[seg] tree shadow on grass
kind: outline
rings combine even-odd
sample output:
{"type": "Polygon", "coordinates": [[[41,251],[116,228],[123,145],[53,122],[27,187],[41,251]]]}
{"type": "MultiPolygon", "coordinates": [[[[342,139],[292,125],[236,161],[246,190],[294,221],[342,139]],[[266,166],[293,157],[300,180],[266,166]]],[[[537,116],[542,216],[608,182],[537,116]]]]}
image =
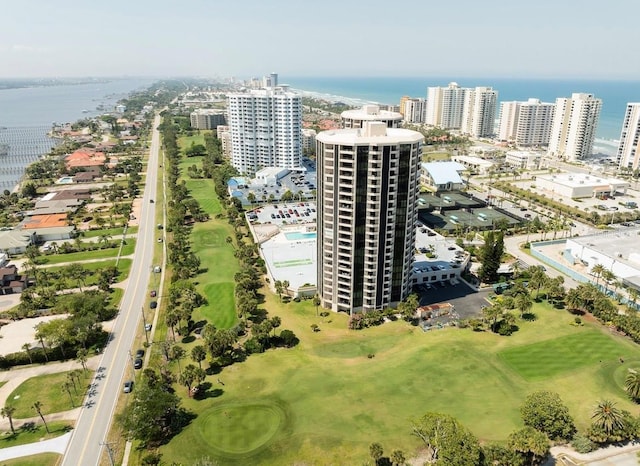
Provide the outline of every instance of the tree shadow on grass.
{"type": "Polygon", "coordinates": [[[526,321],[531,322],[537,320],[537,316],[535,313],[531,312],[527,312],[522,315],[522,319],[526,321]]]}
{"type": "Polygon", "coordinates": [[[192,342],[196,340],[195,336],[191,335],[188,335],[182,338],[182,342],[183,344],[187,344],[192,342]]]}
{"type": "Polygon", "coordinates": [[[213,388],[213,384],[209,382],[203,382],[199,387],[198,392],[194,395],[194,399],[200,400],[210,398],[216,398],[221,396],[224,394],[224,390],[221,388],[213,388]]]}

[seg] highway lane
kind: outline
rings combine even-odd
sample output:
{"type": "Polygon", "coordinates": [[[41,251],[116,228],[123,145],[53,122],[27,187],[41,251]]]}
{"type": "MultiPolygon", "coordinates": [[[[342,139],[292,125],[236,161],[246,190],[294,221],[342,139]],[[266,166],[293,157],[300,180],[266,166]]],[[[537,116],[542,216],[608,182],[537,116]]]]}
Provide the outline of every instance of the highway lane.
{"type": "Polygon", "coordinates": [[[155,204],[151,204],[151,200],[156,198],[160,142],[160,135],[156,128],[160,123],[160,117],[156,116],[153,123],[153,131],[147,170],[146,183],[143,194],[143,203],[140,214],[140,223],[135,254],[119,313],[114,326],[111,340],[104,350],[99,369],[94,380],[92,389],[86,399],[62,462],[63,466],[87,466],[98,465],[104,448],[118,398],[122,391],[123,378],[127,365],[133,365],[130,352],[136,333],[143,330],[141,309],[144,304],[151,273],[154,246],[155,220],[155,204]]]}

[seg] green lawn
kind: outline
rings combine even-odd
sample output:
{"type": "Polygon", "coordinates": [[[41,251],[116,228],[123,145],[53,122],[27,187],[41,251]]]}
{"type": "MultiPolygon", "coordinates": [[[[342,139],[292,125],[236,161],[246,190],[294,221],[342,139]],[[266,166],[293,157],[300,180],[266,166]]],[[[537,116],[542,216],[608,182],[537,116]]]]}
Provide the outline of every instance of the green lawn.
{"type": "Polygon", "coordinates": [[[200,131],[202,132],[195,133],[191,136],[179,136],[178,143],[179,147],[183,150],[191,145],[192,142],[197,145],[198,144],[204,145],[204,134],[212,131],[200,131]]]}
{"type": "MultiPolygon", "coordinates": [[[[228,236],[234,237],[234,229],[224,220],[216,219],[215,216],[223,211],[220,201],[215,193],[213,180],[207,179],[192,179],[186,176],[187,168],[194,164],[201,167],[203,157],[182,158],[180,164],[181,173],[191,196],[197,199],[202,209],[209,214],[210,220],[205,223],[196,223],[193,229],[191,237],[194,251],[201,260],[202,268],[207,270],[195,278],[198,291],[205,296],[208,304],[197,309],[194,313],[194,320],[206,319],[219,328],[230,328],[237,322],[235,307],[234,291],[235,287],[234,276],[239,270],[233,247],[225,241],[228,236]]],[[[180,147],[187,147],[196,135],[190,138],[182,137],[179,141],[180,147]]]]}
{"type": "Polygon", "coordinates": [[[42,453],[44,454],[32,455],[16,459],[1,461],[0,466],[56,466],[63,456],[55,453],[42,453]]]}
{"type": "MultiPolygon", "coordinates": [[[[80,264],[89,272],[86,278],[85,286],[88,286],[97,284],[97,276],[95,272],[103,268],[111,266],[116,266],[116,259],[109,259],[111,260],[106,260],[94,262],[88,262],[80,264]]],[[[132,261],[131,259],[126,258],[124,259],[120,259],[117,266],[119,273],[117,280],[121,281],[127,278],[131,267],[132,261]]],[[[54,266],[47,269],[51,271],[55,272],[63,268],[65,266],[54,266]]]]}
{"type": "MultiPolygon", "coordinates": [[[[89,260],[102,259],[117,257],[120,250],[120,241],[117,241],[117,246],[115,247],[103,249],[90,250],[64,254],[52,254],[41,257],[40,263],[44,265],[67,263],[68,262],[80,262],[89,260]]],[[[134,238],[126,238],[126,244],[122,247],[121,256],[128,256],[134,253],[135,249],[136,241],[134,238]]]]}
{"type": "Polygon", "coordinates": [[[63,384],[67,379],[67,372],[44,375],[31,378],[22,383],[8,396],[6,404],[10,405],[16,408],[13,418],[18,419],[34,417],[38,415],[32,407],[36,401],[41,401],[43,414],[50,414],[69,410],[79,406],[82,402],[93,373],[92,371],[86,371],[80,381],[80,385],[76,380],[76,390],[71,389],[71,395],[73,399],[73,406],[67,391],[62,388],[63,384]]]}
{"type": "Polygon", "coordinates": [[[507,349],[498,354],[501,359],[518,374],[528,380],[534,380],[547,378],[577,370],[601,361],[612,360],[625,354],[626,347],[619,342],[605,335],[599,331],[593,330],[582,333],[546,340],[531,344],[507,349]]]}
{"type": "MultiPolygon", "coordinates": [[[[14,423],[16,430],[15,436],[10,430],[2,433],[0,436],[0,448],[4,448],[17,446],[57,437],[63,435],[72,428],[69,422],[60,421],[47,423],[50,433],[47,432],[40,419],[35,425],[27,426],[23,426],[19,421],[14,423]]],[[[0,465],[5,464],[0,462],[0,465]]]]}
{"type": "MultiPolygon", "coordinates": [[[[118,228],[108,228],[92,230],[84,231],[82,237],[87,238],[99,237],[103,235],[108,235],[114,238],[121,236],[125,230],[120,227],[118,228]]],[[[138,226],[127,227],[127,234],[136,234],[138,231],[138,226]]]]}
{"type": "Polygon", "coordinates": [[[316,317],[312,302],[282,304],[269,292],[265,308],[282,318],[282,329],[292,329],[302,342],[295,348],[275,350],[255,355],[208,378],[210,397],[203,400],[184,399],[184,405],[199,415],[181,434],[161,449],[166,461],[193,461],[208,454],[225,464],[359,464],[368,458],[368,444],[378,440],[386,450],[399,448],[411,454],[419,447],[418,441],[409,435],[410,420],[428,411],[448,412],[466,425],[483,441],[504,441],[511,432],[521,427],[519,408],[527,394],[535,390],[546,389],[558,392],[583,430],[590,423],[590,407],[603,397],[615,400],[620,408],[633,410],[634,406],[626,397],[622,386],[626,367],[640,367],[640,349],[629,341],[590,325],[572,326],[573,317],[544,303],[535,305],[536,322],[517,322],[521,329],[511,337],[454,328],[425,333],[403,322],[396,322],[358,332],[346,331],[347,318],[342,314],[332,314],[324,320],[316,317]],[[560,368],[547,369],[543,358],[534,364],[536,377],[529,381],[506,355],[530,355],[535,360],[542,345],[548,355],[558,350],[558,359],[574,358],[579,368],[566,363],[560,368]],[[567,346],[588,347],[591,355],[578,357],[567,346]],[[315,333],[310,330],[311,323],[317,323],[321,330],[315,333]],[[247,427],[248,418],[255,418],[255,425],[247,427]]]}

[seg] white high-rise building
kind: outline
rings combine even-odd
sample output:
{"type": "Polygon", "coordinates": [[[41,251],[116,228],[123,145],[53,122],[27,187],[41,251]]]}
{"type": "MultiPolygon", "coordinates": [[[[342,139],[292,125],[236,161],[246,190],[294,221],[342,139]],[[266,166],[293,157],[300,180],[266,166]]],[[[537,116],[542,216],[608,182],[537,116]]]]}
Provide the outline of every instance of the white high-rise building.
{"type": "Polygon", "coordinates": [[[514,142],[518,146],[548,146],[553,120],[553,116],[555,108],[555,104],[542,102],[539,99],[531,98],[525,102],[515,101],[501,103],[498,132],[498,139],[502,141],[514,142]]]}
{"type": "Polygon", "coordinates": [[[640,169],[640,103],[628,103],[623,122],[617,154],[617,161],[620,168],[628,168],[634,170],[640,169]]]}
{"type": "Polygon", "coordinates": [[[247,91],[243,93],[233,93],[228,95],[228,124],[230,128],[232,153],[231,164],[243,175],[254,175],[256,171],[266,167],[295,168],[300,167],[302,152],[302,104],[300,96],[288,90],[286,86],[247,91]]]}
{"type": "Polygon", "coordinates": [[[571,98],[557,98],[548,150],[550,156],[570,161],[583,159],[591,155],[597,127],[602,101],[591,94],[583,93],[573,93],[571,98]]]}
{"type": "Polygon", "coordinates": [[[509,142],[514,141],[516,136],[518,119],[521,102],[519,101],[507,101],[500,103],[499,120],[497,138],[500,141],[504,141],[509,142]]]}
{"type": "Polygon", "coordinates": [[[424,123],[426,116],[426,100],[417,98],[406,98],[402,103],[403,107],[400,112],[404,117],[404,121],[408,123],[424,123]]]}
{"type": "Polygon", "coordinates": [[[467,89],[461,88],[456,82],[452,82],[446,87],[428,87],[427,92],[426,115],[426,124],[445,129],[460,129],[462,122],[465,99],[467,89]]]}
{"type": "Polygon", "coordinates": [[[365,121],[361,129],[344,129],[320,132],[317,136],[317,171],[318,185],[317,248],[318,265],[317,282],[318,292],[322,305],[333,310],[350,313],[384,308],[395,305],[407,297],[411,290],[412,282],[411,278],[415,244],[415,226],[418,214],[417,207],[419,167],[424,137],[420,133],[405,129],[388,127],[385,122],[365,121]]]}
{"type": "Polygon", "coordinates": [[[474,137],[491,137],[494,133],[495,119],[497,104],[497,95],[499,94],[490,87],[478,87],[471,89],[467,89],[464,101],[463,116],[461,124],[461,131],[474,137]]]}
{"type": "Polygon", "coordinates": [[[515,141],[518,146],[547,146],[550,139],[555,109],[555,104],[551,103],[542,102],[538,99],[531,98],[521,104],[519,111],[518,121],[515,141]]]}

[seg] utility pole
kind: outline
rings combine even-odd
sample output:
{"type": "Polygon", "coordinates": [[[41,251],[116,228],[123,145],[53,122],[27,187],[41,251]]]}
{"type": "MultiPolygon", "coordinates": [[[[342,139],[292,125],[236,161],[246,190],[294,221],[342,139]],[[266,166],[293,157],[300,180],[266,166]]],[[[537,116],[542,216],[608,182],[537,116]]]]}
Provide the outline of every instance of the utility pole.
{"type": "Polygon", "coordinates": [[[106,447],[106,448],[111,466],[115,466],[113,455],[113,451],[111,447],[111,443],[107,442],[101,442],[100,445],[106,447]]]}

